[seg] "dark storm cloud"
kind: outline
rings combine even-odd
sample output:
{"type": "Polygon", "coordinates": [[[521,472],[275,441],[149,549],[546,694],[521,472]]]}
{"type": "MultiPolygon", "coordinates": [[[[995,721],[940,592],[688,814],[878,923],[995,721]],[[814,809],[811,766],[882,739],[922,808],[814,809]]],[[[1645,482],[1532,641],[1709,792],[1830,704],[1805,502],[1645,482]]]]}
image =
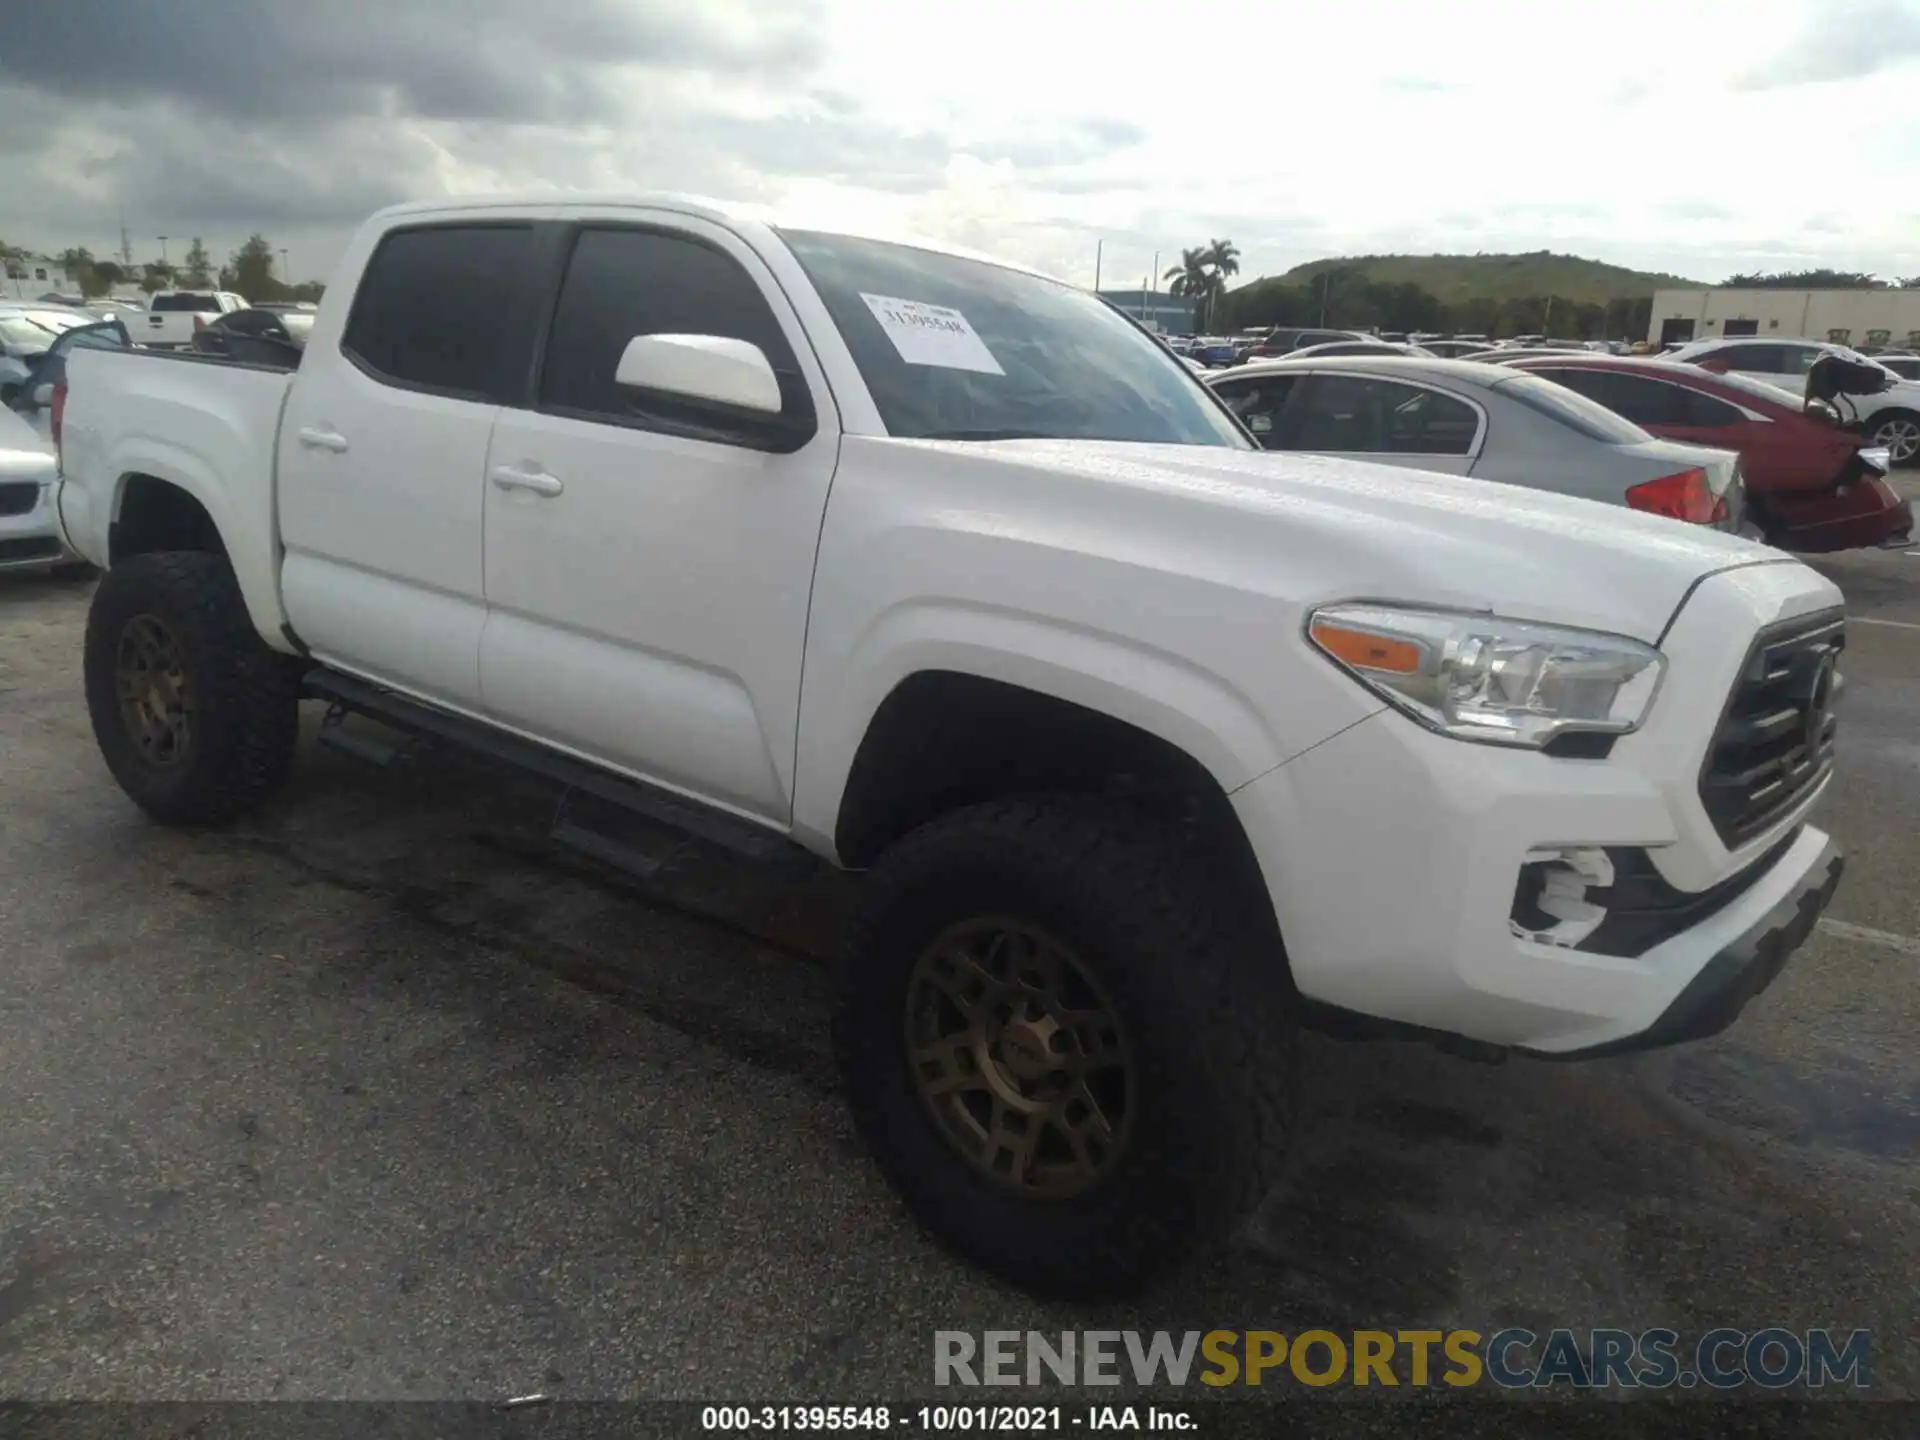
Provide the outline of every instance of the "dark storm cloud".
{"type": "Polygon", "coordinates": [[[0,54],[0,79],[62,97],[94,98],[113,103],[149,98],[174,100],[206,114],[242,121],[381,114],[441,120],[578,123],[617,116],[624,91],[612,67],[637,66],[750,78],[797,77],[817,63],[818,10],[802,0],[742,10],[685,0],[242,0],[58,0],[12,22],[0,54]]]}
{"type": "Polygon", "coordinates": [[[1736,89],[1757,90],[1857,78],[1891,69],[1920,57],[1920,4],[1912,0],[1854,0],[1850,3],[1817,0],[1801,34],[1772,58],[1735,79],[1736,89]]]}

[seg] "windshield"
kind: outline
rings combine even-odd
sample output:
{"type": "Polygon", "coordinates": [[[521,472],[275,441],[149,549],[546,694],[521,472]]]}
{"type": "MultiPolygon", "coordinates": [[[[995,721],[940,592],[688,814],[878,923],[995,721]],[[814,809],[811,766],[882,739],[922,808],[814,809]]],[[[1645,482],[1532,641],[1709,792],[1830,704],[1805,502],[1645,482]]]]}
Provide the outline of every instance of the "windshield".
{"type": "Polygon", "coordinates": [[[1529,408],[1591,439],[1610,444],[1639,444],[1653,439],[1646,431],[1584,395],[1567,387],[1526,372],[1516,372],[1512,378],[1501,381],[1493,387],[1495,393],[1520,402],[1529,408]]]}
{"type": "Polygon", "coordinates": [[[997,265],[898,244],[809,231],[783,231],[784,238],[817,289],[848,347],[890,435],[902,438],[977,440],[1042,437],[1253,448],[1227,413],[1168,350],[1094,296],[1059,283],[997,265]]]}

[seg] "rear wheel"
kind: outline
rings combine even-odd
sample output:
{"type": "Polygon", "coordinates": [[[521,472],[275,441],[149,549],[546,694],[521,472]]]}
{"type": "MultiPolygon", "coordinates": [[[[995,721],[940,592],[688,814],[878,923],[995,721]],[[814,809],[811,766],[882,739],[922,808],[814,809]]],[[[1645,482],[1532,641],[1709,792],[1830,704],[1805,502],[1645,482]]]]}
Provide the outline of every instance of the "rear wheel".
{"type": "Polygon", "coordinates": [[[154,818],[173,824],[216,823],[250,811],[280,787],[290,771],[297,736],[299,684],[289,661],[266,646],[254,630],[229,564],[223,556],[198,551],[139,555],[108,571],[95,592],[88,620],[84,666],[88,707],[97,742],[112,774],[128,795],[154,818]]]}
{"type": "Polygon", "coordinates": [[[1886,447],[1889,451],[1892,464],[1897,467],[1906,467],[1920,461],[1920,415],[1906,411],[1887,411],[1875,416],[1869,423],[1870,434],[1873,445],[1886,447]]]}
{"type": "Polygon", "coordinates": [[[1285,1154],[1295,1095],[1296,1032],[1280,955],[1258,953],[1225,917],[1233,912],[1155,827],[1122,808],[1068,798],[976,806],[935,822],[905,839],[874,868],[849,945],[834,1041],[858,1129],[920,1223],[952,1250],[1029,1291],[1052,1297],[1095,1299],[1135,1293],[1197,1244],[1217,1239],[1262,1198],[1285,1154]]]}

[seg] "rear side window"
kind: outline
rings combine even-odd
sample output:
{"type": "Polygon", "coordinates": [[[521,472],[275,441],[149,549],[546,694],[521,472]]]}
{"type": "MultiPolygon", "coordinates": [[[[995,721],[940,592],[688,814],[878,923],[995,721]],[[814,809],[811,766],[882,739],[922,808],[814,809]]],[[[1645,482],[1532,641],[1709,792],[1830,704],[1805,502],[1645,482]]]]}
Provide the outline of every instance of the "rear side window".
{"type": "Polygon", "coordinates": [[[510,403],[523,397],[532,360],[533,307],[527,302],[535,249],[532,225],[432,226],[392,232],[381,241],[362,276],[342,342],[342,350],[375,378],[400,386],[474,400],[510,403]]]}
{"type": "Polygon", "coordinates": [[[1213,387],[1216,393],[1240,419],[1264,447],[1273,445],[1279,428],[1279,419],[1289,397],[1301,377],[1290,374],[1251,377],[1221,382],[1213,387]]]}
{"type": "Polygon", "coordinates": [[[203,294],[176,293],[156,296],[149,309],[154,312],[187,312],[202,313],[218,311],[220,306],[216,296],[203,294]]]}
{"type": "Polygon", "coordinates": [[[698,334],[746,340],[762,348],[780,380],[784,412],[794,415],[812,414],[811,396],[775,315],[754,279],[730,256],[689,236],[634,229],[585,229],[578,235],[558,300],[542,369],[539,404],[545,410],[681,433],[691,426],[705,437],[719,439],[711,414],[699,420],[669,413],[677,407],[657,395],[642,395],[615,384],[616,369],[629,341],[641,335],[698,334]]]}
{"type": "Polygon", "coordinates": [[[1584,395],[1538,375],[1522,372],[1496,384],[1493,393],[1516,402],[1544,417],[1589,439],[1609,444],[1636,444],[1652,439],[1646,431],[1584,395]]]}

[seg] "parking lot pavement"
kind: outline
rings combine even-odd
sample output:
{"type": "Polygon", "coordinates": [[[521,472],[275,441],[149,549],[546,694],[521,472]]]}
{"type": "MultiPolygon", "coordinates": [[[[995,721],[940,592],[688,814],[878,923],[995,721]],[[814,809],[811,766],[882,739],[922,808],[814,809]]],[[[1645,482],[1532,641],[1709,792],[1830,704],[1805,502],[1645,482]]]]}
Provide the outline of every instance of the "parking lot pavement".
{"type": "Polygon", "coordinates": [[[775,885],[662,842],[673,863],[649,885],[609,878],[548,848],[552,792],[443,755],[381,771],[309,745],[295,787],[264,817],[224,834],[174,834],[145,823],[106,777],[89,735],[76,672],[87,590],[43,580],[0,583],[0,1396],[92,1398],[672,1396],[837,1401],[928,1393],[934,1329],[1500,1326],[1871,1327],[1880,1394],[1920,1394],[1912,1283],[1920,1268],[1920,1073],[1915,975],[1920,958],[1920,557],[1874,553],[1824,562],[1870,623],[1852,627],[1844,768],[1824,815],[1852,855],[1830,922],[1728,1035],[1670,1055],[1581,1065],[1472,1065],[1417,1046],[1310,1043],[1315,1113],[1288,1178],[1237,1251],[1130,1308],[1089,1311],[1040,1306],[949,1261],[914,1230],[860,1153],[835,1095],[824,1049],[824,968],[845,904],[843,884],[775,885]]]}

